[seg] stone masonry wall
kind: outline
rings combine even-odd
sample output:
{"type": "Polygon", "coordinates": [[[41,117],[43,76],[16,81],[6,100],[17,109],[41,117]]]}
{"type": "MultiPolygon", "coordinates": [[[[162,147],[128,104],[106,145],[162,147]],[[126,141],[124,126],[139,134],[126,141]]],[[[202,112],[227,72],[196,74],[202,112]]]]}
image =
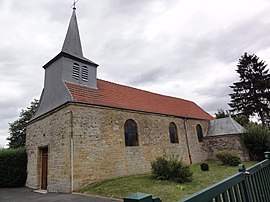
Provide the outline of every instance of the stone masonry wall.
{"type": "Polygon", "coordinates": [[[208,129],[208,125],[209,123],[208,121],[194,120],[190,119],[188,120],[187,121],[187,125],[188,141],[191,155],[192,161],[192,163],[196,163],[201,162],[210,158],[209,155],[209,150],[207,145],[206,144],[205,139],[204,139],[208,129]],[[197,124],[200,124],[202,128],[203,132],[203,141],[201,142],[198,141],[197,132],[196,128],[197,124]]]}
{"type": "MultiPolygon", "coordinates": [[[[49,192],[70,192],[89,184],[112,178],[149,172],[151,163],[156,157],[166,155],[169,157],[173,156],[183,161],[188,164],[189,160],[188,150],[184,126],[184,119],[170,116],[138,112],[134,112],[127,110],[91,106],[80,104],[69,104],[57,111],[53,112],[49,115],[28,125],[27,129],[26,144],[28,156],[28,174],[26,186],[36,189],[40,188],[40,148],[48,146],[48,186],[47,188],[49,192]],[[125,120],[132,119],[137,123],[139,142],[139,146],[125,146],[124,129],[125,120]],[[177,128],[179,143],[170,143],[169,132],[169,126],[170,122],[174,122],[177,128]]],[[[193,163],[203,161],[209,157],[207,148],[205,150],[205,142],[198,142],[196,127],[197,123],[201,125],[205,136],[208,126],[208,121],[187,119],[187,135],[193,163]]]]}
{"type": "MultiPolygon", "coordinates": [[[[170,116],[157,115],[146,113],[133,112],[125,110],[93,107],[80,105],[81,106],[72,106],[74,119],[73,123],[74,145],[74,190],[91,183],[122,176],[150,172],[150,162],[159,156],[165,155],[170,156],[174,156],[182,160],[186,163],[189,163],[187,144],[184,129],[184,119],[170,116]],[[124,131],[124,124],[127,119],[132,119],[137,123],[139,140],[139,146],[125,146],[124,131]],[[174,122],[177,127],[179,143],[170,144],[169,133],[169,122],[174,122]]],[[[196,131],[196,125],[201,124],[204,135],[208,127],[208,121],[190,120],[190,118],[187,122],[188,137],[193,163],[202,161],[208,158],[208,154],[204,142],[199,144],[196,131]]]]}
{"type": "Polygon", "coordinates": [[[42,119],[32,123],[27,126],[26,137],[26,145],[28,157],[27,175],[27,179],[26,186],[35,189],[40,189],[41,185],[41,155],[40,148],[44,147],[48,147],[48,185],[47,190],[50,192],[71,192],[70,175],[70,119],[71,121],[70,115],[69,108],[67,107],[50,115],[42,119]]]}
{"type": "Polygon", "coordinates": [[[206,146],[207,147],[209,148],[209,152],[210,156],[214,157],[214,153],[218,151],[224,151],[224,150],[232,152],[236,154],[240,157],[242,161],[248,161],[250,160],[249,156],[248,151],[245,146],[241,138],[241,135],[221,135],[217,136],[210,136],[205,138],[206,146]]]}

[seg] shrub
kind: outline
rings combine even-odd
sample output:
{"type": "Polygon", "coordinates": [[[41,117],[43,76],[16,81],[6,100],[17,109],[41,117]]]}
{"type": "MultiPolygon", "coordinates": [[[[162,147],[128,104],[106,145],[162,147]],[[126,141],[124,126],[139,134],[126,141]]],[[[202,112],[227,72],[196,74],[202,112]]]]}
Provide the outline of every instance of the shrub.
{"type": "Polygon", "coordinates": [[[202,171],[209,171],[209,165],[206,163],[201,163],[200,166],[202,171]]]}
{"type": "Polygon", "coordinates": [[[246,131],[242,137],[245,144],[251,155],[251,160],[255,160],[260,161],[264,159],[264,152],[270,150],[270,131],[268,128],[261,125],[255,124],[248,124],[246,128],[246,131]]]}
{"type": "Polygon", "coordinates": [[[233,166],[238,166],[241,162],[241,160],[237,155],[227,151],[220,151],[215,154],[216,158],[217,158],[221,161],[222,161],[223,164],[233,166]]]}
{"type": "Polygon", "coordinates": [[[175,181],[181,183],[188,182],[192,181],[192,172],[189,167],[190,166],[185,165],[182,161],[178,161],[177,159],[173,158],[168,159],[164,157],[157,157],[155,161],[151,162],[151,169],[152,173],[157,179],[164,180],[170,180],[175,181]]]}
{"type": "Polygon", "coordinates": [[[19,148],[17,149],[1,149],[0,152],[0,188],[7,187],[17,187],[24,186],[26,180],[27,156],[26,152],[24,148],[19,148]]]}
{"type": "Polygon", "coordinates": [[[158,179],[165,180],[169,178],[168,171],[167,173],[168,169],[168,160],[163,157],[157,157],[155,161],[151,162],[151,170],[153,175],[158,179]]]}

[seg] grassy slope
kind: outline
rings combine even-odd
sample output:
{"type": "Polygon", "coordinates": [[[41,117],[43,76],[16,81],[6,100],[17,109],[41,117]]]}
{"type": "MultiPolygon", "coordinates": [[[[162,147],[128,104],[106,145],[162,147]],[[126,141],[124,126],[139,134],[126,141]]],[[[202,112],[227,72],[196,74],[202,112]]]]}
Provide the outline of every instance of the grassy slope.
{"type": "MultiPolygon", "coordinates": [[[[209,186],[226,178],[236,173],[237,173],[238,167],[231,167],[220,165],[220,162],[208,162],[209,164],[210,170],[206,172],[201,171],[200,165],[196,164],[191,166],[191,170],[193,171],[193,182],[181,184],[168,181],[163,181],[154,179],[150,174],[146,174],[126,177],[105,181],[99,184],[93,185],[80,190],[80,192],[103,196],[118,198],[122,198],[135,192],[139,192],[148,193],[161,198],[163,202],[172,202],[198,191],[209,186]]],[[[249,163],[243,163],[248,167],[254,164],[254,161],[249,163]]]]}

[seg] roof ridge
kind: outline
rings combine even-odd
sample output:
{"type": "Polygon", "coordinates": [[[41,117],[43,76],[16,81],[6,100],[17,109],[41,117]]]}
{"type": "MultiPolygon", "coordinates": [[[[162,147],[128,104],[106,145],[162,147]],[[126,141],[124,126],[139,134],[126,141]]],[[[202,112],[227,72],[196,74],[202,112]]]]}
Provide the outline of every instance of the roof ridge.
{"type": "Polygon", "coordinates": [[[240,134],[241,132],[241,131],[239,127],[238,126],[239,124],[242,128],[242,126],[238,123],[230,116],[229,118],[232,123],[238,131],[240,134]]]}
{"type": "Polygon", "coordinates": [[[197,105],[198,106],[195,102],[185,99],[172,96],[168,95],[161,94],[152,92],[147,90],[145,90],[138,88],[126,85],[113,82],[102,79],[98,79],[97,77],[97,81],[98,80],[110,83],[116,85],[125,87],[141,91],[152,94],[160,96],[162,96],[175,99],[179,100],[179,99],[184,101],[193,103],[197,105]]]}
{"type": "Polygon", "coordinates": [[[98,88],[97,89],[87,86],[83,86],[79,84],[72,83],[65,81],[70,91],[73,96],[73,101],[78,102],[91,104],[126,109],[169,115],[191,118],[210,120],[214,118],[195,103],[191,101],[178,98],[155,93],[148,91],[108,81],[101,79],[97,79],[98,88]]]}

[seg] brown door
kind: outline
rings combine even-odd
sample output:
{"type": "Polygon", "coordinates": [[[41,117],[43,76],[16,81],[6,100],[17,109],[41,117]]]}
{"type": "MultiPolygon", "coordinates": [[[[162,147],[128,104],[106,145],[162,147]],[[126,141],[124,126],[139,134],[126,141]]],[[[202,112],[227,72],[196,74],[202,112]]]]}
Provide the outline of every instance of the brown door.
{"type": "Polygon", "coordinates": [[[41,165],[41,189],[47,190],[47,182],[48,166],[48,148],[45,148],[41,150],[42,154],[41,165]]]}

